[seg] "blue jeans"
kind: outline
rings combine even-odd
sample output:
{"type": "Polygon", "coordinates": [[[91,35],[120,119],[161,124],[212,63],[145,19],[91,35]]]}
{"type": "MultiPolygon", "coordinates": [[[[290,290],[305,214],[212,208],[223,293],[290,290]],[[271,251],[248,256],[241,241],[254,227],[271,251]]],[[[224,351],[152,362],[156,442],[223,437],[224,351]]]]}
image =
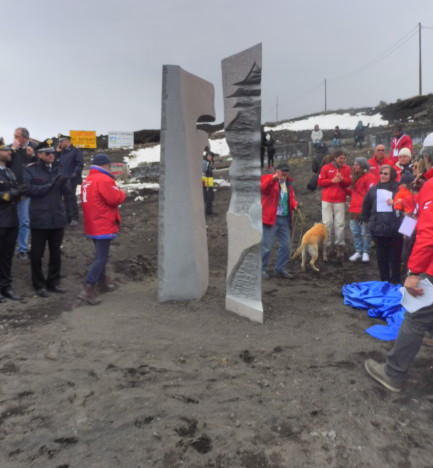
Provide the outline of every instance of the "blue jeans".
{"type": "Polygon", "coordinates": [[[368,223],[364,222],[362,224],[355,220],[351,218],[349,225],[351,230],[355,251],[359,253],[366,253],[370,254],[371,248],[371,236],[369,228],[368,223]]]}
{"type": "Polygon", "coordinates": [[[85,282],[86,285],[94,285],[97,283],[103,283],[105,280],[105,270],[107,262],[108,262],[111,239],[93,239],[95,247],[95,259],[91,266],[88,272],[85,282]]]}
{"type": "Polygon", "coordinates": [[[30,203],[31,199],[27,197],[17,203],[17,209],[19,224],[18,243],[17,248],[18,252],[27,252],[28,248],[28,242],[30,230],[30,217],[29,213],[30,203]]]}
{"type": "Polygon", "coordinates": [[[290,254],[290,233],[289,216],[277,216],[274,226],[263,224],[262,258],[262,270],[266,272],[266,269],[271,251],[274,243],[275,237],[277,237],[279,246],[278,251],[275,269],[278,274],[284,271],[289,260],[290,254]]]}

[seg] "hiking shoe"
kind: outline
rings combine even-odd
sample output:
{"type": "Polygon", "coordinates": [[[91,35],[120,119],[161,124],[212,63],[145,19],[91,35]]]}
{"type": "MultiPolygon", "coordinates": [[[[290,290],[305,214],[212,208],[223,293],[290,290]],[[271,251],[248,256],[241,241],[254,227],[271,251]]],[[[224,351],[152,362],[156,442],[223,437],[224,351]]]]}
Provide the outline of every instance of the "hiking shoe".
{"type": "Polygon", "coordinates": [[[265,271],[262,271],[262,278],[264,279],[268,279],[270,278],[269,274],[265,271]]]}
{"type": "Polygon", "coordinates": [[[351,256],[349,257],[349,261],[352,262],[354,262],[364,257],[363,256],[363,255],[360,254],[362,253],[356,252],[351,256]]]}
{"type": "Polygon", "coordinates": [[[294,275],[290,273],[286,272],[288,271],[282,270],[284,271],[277,271],[277,275],[282,278],[287,279],[293,279],[294,277],[294,275]]]}
{"type": "Polygon", "coordinates": [[[27,252],[18,252],[18,259],[23,262],[28,262],[29,260],[27,252]]]}
{"type": "Polygon", "coordinates": [[[94,285],[85,285],[83,290],[82,290],[78,296],[78,298],[86,302],[91,305],[97,305],[102,302],[101,301],[97,296],[96,292],[95,287],[94,285]]]}
{"type": "Polygon", "coordinates": [[[368,359],[365,363],[365,367],[367,372],[370,376],[389,390],[393,392],[397,392],[397,393],[401,392],[401,384],[395,381],[388,376],[385,371],[384,365],[379,363],[372,359],[368,359]]]}
{"type": "Polygon", "coordinates": [[[370,257],[368,253],[364,252],[362,255],[362,262],[367,263],[370,261],[370,257]]]}
{"type": "Polygon", "coordinates": [[[339,259],[343,259],[344,257],[344,246],[342,245],[337,245],[336,248],[336,257],[339,259]]]}

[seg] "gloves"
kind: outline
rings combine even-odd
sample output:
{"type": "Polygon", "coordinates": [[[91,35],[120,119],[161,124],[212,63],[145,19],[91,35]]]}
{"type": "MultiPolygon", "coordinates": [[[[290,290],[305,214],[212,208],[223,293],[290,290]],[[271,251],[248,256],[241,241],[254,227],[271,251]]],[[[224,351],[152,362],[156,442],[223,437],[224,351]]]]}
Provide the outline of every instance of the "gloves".
{"type": "Polygon", "coordinates": [[[30,185],[26,184],[20,184],[19,186],[18,184],[17,190],[20,194],[21,196],[26,194],[30,191],[31,187],[30,185]]]}
{"type": "Polygon", "coordinates": [[[62,187],[67,183],[68,179],[68,177],[60,174],[56,176],[52,184],[54,186],[62,187]]]}

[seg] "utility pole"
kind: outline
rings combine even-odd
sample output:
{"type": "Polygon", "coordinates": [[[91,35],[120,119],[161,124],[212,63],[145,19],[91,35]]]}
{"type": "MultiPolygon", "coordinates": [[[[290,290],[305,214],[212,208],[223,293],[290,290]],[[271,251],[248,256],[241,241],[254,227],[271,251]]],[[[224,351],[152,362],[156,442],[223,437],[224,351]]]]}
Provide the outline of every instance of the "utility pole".
{"type": "Polygon", "coordinates": [[[324,98],[325,110],[325,114],[327,111],[327,81],[325,77],[324,82],[324,98]]]}
{"type": "Polygon", "coordinates": [[[276,98],[276,122],[277,124],[279,120],[278,109],[279,111],[278,106],[278,95],[276,98]]]}
{"type": "Polygon", "coordinates": [[[421,30],[422,28],[421,23],[418,23],[419,29],[419,95],[422,95],[422,62],[421,43],[421,30]]]}

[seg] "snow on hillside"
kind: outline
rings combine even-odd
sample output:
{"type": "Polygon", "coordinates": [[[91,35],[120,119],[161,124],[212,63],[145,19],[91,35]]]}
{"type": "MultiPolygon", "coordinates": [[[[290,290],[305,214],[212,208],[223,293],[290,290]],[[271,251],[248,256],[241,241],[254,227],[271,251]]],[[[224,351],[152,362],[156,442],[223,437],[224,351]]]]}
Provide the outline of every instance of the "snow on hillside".
{"type": "MultiPolygon", "coordinates": [[[[334,113],[313,116],[300,120],[286,122],[274,127],[266,126],[265,131],[271,130],[275,131],[286,130],[297,131],[308,130],[312,130],[316,124],[322,129],[326,130],[333,129],[338,126],[342,129],[354,129],[360,120],[366,125],[370,124],[371,127],[383,126],[388,125],[388,121],[382,119],[381,114],[367,115],[363,113],[358,113],[354,115],[347,113],[341,114],[334,113]]],[[[134,168],[143,163],[159,162],[160,158],[160,144],[155,146],[132,151],[125,159],[130,168],[134,168]]],[[[226,156],[230,154],[228,145],[225,138],[211,139],[209,141],[211,151],[221,156],[226,156]]]]}
{"type": "Polygon", "coordinates": [[[313,130],[315,125],[319,125],[320,129],[328,130],[333,129],[337,126],[341,129],[354,129],[360,120],[366,125],[370,124],[371,127],[383,126],[388,125],[388,121],[382,119],[381,113],[379,113],[372,115],[366,115],[360,112],[354,115],[348,113],[340,114],[335,113],[312,116],[305,119],[286,122],[274,127],[266,126],[265,131],[271,130],[275,131],[286,130],[294,131],[313,130]]]}

